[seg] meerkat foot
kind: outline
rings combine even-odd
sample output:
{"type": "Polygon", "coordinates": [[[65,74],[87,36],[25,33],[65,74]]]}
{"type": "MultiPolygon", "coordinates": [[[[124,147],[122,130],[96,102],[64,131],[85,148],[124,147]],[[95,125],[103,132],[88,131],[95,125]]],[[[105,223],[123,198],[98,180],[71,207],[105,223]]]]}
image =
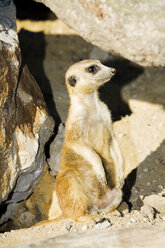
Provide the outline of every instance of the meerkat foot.
{"type": "Polygon", "coordinates": [[[121,189],[115,188],[111,189],[108,189],[104,196],[99,200],[99,205],[98,203],[99,209],[105,210],[106,211],[104,212],[109,211],[107,212],[115,210],[118,207],[122,200],[122,193],[121,189]]]}
{"type": "Polygon", "coordinates": [[[76,221],[82,223],[83,223],[90,226],[95,226],[104,222],[107,221],[109,222],[109,226],[110,224],[110,219],[108,218],[106,218],[100,215],[87,215],[89,214],[81,216],[80,216],[76,218],[76,221]]]}
{"type": "Polygon", "coordinates": [[[97,177],[97,178],[102,185],[105,186],[107,185],[107,181],[106,176],[104,169],[103,165],[102,167],[101,165],[98,172],[96,170],[97,174],[96,173],[97,177]]]}
{"type": "Polygon", "coordinates": [[[98,174],[98,179],[100,183],[104,186],[108,185],[107,184],[107,180],[105,176],[105,175],[100,174],[99,176],[98,174]]]}
{"type": "Polygon", "coordinates": [[[33,227],[45,226],[48,225],[53,224],[51,223],[55,221],[53,220],[44,220],[40,221],[34,224],[33,227]]]}

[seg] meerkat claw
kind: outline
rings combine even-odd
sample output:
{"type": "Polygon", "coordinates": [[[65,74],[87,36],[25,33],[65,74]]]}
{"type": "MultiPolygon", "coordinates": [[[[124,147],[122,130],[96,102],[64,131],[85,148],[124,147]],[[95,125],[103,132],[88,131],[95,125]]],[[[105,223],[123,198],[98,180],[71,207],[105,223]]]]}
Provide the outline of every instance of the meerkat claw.
{"type": "Polygon", "coordinates": [[[104,187],[105,185],[106,187],[107,183],[106,177],[100,177],[99,180],[104,187]]]}

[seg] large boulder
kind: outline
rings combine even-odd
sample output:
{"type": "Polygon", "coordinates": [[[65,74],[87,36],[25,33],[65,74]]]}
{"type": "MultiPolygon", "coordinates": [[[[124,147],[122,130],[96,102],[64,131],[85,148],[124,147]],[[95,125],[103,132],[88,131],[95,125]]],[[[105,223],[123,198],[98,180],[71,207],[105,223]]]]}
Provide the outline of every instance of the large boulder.
{"type": "Polygon", "coordinates": [[[52,10],[57,16],[60,19],[85,39],[95,45],[111,53],[120,55],[125,58],[144,66],[165,66],[165,60],[165,2],[160,0],[152,0],[148,1],[144,0],[139,1],[121,0],[117,1],[113,0],[109,1],[99,0],[95,1],[75,0],[71,1],[67,0],[60,1],[56,0],[35,0],[38,2],[42,2],[52,10]]]}
{"type": "Polygon", "coordinates": [[[26,65],[22,64],[16,29],[15,10],[12,1],[5,1],[1,3],[0,14],[2,16],[0,30],[0,84],[0,199],[1,215],[0,223],[6,221],[12,213],[10,205],[24,200],[30,195],[37,184],[43,171],[45,163],[45,155],[44,151],[45,145],[53,131],[54,123],[53,119],[49,116],[43,96],[37,83],[30,73],[26,65]],[[7,203],[7,208],[2,207],[7,203]],[[4,208],[8,212],[4,212],[4,208]]]}

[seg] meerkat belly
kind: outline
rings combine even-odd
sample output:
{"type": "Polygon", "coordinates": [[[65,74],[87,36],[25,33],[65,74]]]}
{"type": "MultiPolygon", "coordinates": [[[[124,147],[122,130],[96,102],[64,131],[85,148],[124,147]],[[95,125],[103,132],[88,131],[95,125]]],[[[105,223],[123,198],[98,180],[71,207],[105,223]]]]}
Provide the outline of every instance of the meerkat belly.
{"type": "Polygon", "coordinates": [[[102,121],[101,121],[94,122],[90,122],[88,123],[87,136],[88,142],[94,150],[98,153],[102,160],[103,165],[106,175],[108,183],[109,186],[112,187],[116,184],[117,176],[114,161],[113,161],[110,148],[112,140],[111,132],[108,126],[102,121]]]}
{"type": "Polygon", "coordinates": [[[65,149],[65,154],[63,158],[65,161],[66,162],[62,161],[66,171],[66,169],[70,170],[71,169],[75,171],[76,173],[76,179],[80,187],[82,184],[83,191],[87,194],[90,199],[91,204],[96,204],[97,201],[98,203],[98,199],[103,189],[101,184],[98,180],[94,171],[91,165],[85,158],[80,155],[75,153],[72,149],[65,149]]]}
{"type": "Polygon", "coordinates": [[[111,151],[109,149],[111,140],[111,136],[110,131],[108,126],[101,121],[97,120],[99,121],[95,120],[97,121],[91,121],[88,123],[87,130],[87,137],[88,141],[92,148],[100,154],[104,154],[102,153],[107,152],[111,151]]]}

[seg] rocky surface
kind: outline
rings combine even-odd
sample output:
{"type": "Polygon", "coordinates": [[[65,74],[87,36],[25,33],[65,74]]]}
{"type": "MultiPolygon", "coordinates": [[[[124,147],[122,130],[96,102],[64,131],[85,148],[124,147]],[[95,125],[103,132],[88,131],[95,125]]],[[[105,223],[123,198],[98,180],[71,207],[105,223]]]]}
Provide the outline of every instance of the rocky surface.
{"type": "Polygon", "coordinates": [[[50,248],[55,246],[60,248],[61,247],[72,248],[77,247],[92,248],[96,247],[100,248],[104,247],[113,248],[134,248],[132,247],[141,248],[155,248],[158,244],[159,248],[164,248],[165,240],[164,233],[165,235],[165,229],[162,227],[158,227],[156,228],[139,228],[125,229],[117,231],[111,231],[111,232],[103,230],[89,232],[83,233],[77,233],[67,234],[43,241],[40,241],[34,244],[21,246],[20,248],[41,247],[49,247],[50,248]]]}
{"type": "Polygon", "coordinates": [[[17,204],[16,203],[27,198],[32,192],[38,183],[45,164],[45,158],[44,149],[45,145],[53,131],[54,123],[52,119],[49,115],[47,109],[43,96],[35,80],[30,73],[26,65],[22,63],[20,50],[16,30],[15,9],[11,0],[3,2],[0,10],[2,18],[0,29],[0,65],[1,69],[0,78],[1,82],[0,91],[0,158],[0,199],[1,213],[0,224],[6,221],[12,214],[17,204]]]}
{"type": "Polygon", "coordinates": [[[68,219],[62,222],[55,224],[51,224],[47,226],[35,227],[13,231],[9,233],[0,234],[0,248],[13,247],[25,248],[38,247],[45,247],[49,248],[54,247],[64,247],[68,248],[73,247],[86,247],[90,248],[95,247],[104,247],[139,248],[154,248],[158,246],[160,248],[164,248],[165,240],[165,226],[163,225],[148,226],[144,223],[148,220],[144,215],[138,215],[138,213],[136,218],[127,218],[128,223],[127,228],[123,228],[122,224],[117,222],[118,225],[116,225],[113,231],[111,227],[105,228],[98,228],[94,227],[88,228],[85,224],[81,225],[72,221],[68,219]],[[139,226],[138,220],[138,216],[144,219],[143,226],[139,226]]]}
{"type": "MultiPolygon", "coordinates": [[[[163,70],[148,69],[144,70],[128,62],[103,53],[79,37],[58,20],[46,21],[43,26],[43,21],[27,21],[18,21],[18,25],[26,30],[20,32],[19,35],[22,52],[25,60],[38,82],[44,84],[49,85],[52,90],[52,99],[54,100],[56,109],[62,121],[65,122],[67,114],[68,105],[69,101],[64,82],[64,73],[69,66],[79,60],[95,56],[96,58],[104,60],[105,64],[117,68],[117,73],[110,84],[106,84],[101,90],[102,99],[106,102],[112,111],[113,120],[119,120],[114,122],[114,129],[124,155],[126,165],[125,175],[138,166],[138,169],[129,175],[124,190],[124,200],[118,210],[104,217],[109,218],[102,223],[98,223],[94,226],[90,226],[74,222],[72,220],[66,219],[58,223],[51,222],[49,225],[44,224],[38,227],[33,227],[26,229],[14,230],[0,234],[0,247],[25,246],[28,244],[44,241],[44,243],[35,244],[35,246],[43,244],[49,247],[49,245],[72,246],[77,244],[76,238],[69,242],[69,235],[76,235],[79,239],[81,231],[84,243],[87,239],[89,231],[93,233],[92,240],[95,241],[98,233],[100,238],[97,244],[100,242],[102,235],[110,237],[119,230],[119,235],[123,232],[128,231],[128,236],[124,237],[131,242],[131,237],[133,237],[131,247],[136,244],[135,238],[141,239],[142,235],[135,237],[131,235],[131,230],[135,230],[136,236],[139,229],[144,232],[145,240],[148,236],[150,243],[145,246],[164,247],[164,233],[161,232],[164,227],[165,219],[164,210],[161,209],[164,205],[164,174],[165,170],[164,163],[165,159],[164,154],[164,89],[165,76],[163,70]],[[64,236],[58,236],[62,234],[68,235],[64,242],[64,236]],[[155,236],[150,233],[155,229],[155,236]],[[122,88],[121,92],[122,99],[120,96],[120,90],[122,88]],[[154,237],[151,243],[151,237],[154,237]]],[[[43,192],[38,184],[35,190],[37,197],[33,194],[26,203],[32,203],[30,206],[35,208],[34,199],[37,199],[37,203],[39,207],[43,206],[42,212],[53,212],[53,205],[48,209],[48,203],[54,197],[53,190],[55,178],[49,175],[49,184],[45,181],[48,191],[43,192]],[[47,205],[41,205],[41,201],[47,203],[47,205]],[[49,197],[46,192],[50,192],[49,197]]],[[[24,226],[31,219],[30,227],[36,220],[36,216],[30,215],[26,207],[22,213],[22,222],[24,226]]],[[[37,207],[36,210],[38,221],[42,218],[37,207]]],[[[50,92],[46,91],[44,97],[50,98],[50,92]]],[[[54,113],[54,105],[50,111],[54,113]]],[[[145,244],[143,240],[140,247],[145,244]]],[[[50,159],[53,157],[50,152],[50,159]]],[[[58,165],[58,158],[55,163],[58,165]]],[[[44,87],[42,89],[44,93],[44,87]]]]}
{"type": "Polygon", "coordinates": [[[69,0],[62,1],[50,0],[35,0],[38,2],[42,2],[52,10],[57,16],[60,19],[70,27],[72,28],[85,39],[95,45],[113,54],[117,54],[125,58],[144,66],[165,66],[165,18],[164,14],[165,10],[165,5],[164,1],[158,0],[157,1],[153,0],[148,1],[146,0],[136,1],[124,0],[117,1],[113,0],[109,1],[101,0],[88,1],[80,0],[69,1],[69,0]]]}

